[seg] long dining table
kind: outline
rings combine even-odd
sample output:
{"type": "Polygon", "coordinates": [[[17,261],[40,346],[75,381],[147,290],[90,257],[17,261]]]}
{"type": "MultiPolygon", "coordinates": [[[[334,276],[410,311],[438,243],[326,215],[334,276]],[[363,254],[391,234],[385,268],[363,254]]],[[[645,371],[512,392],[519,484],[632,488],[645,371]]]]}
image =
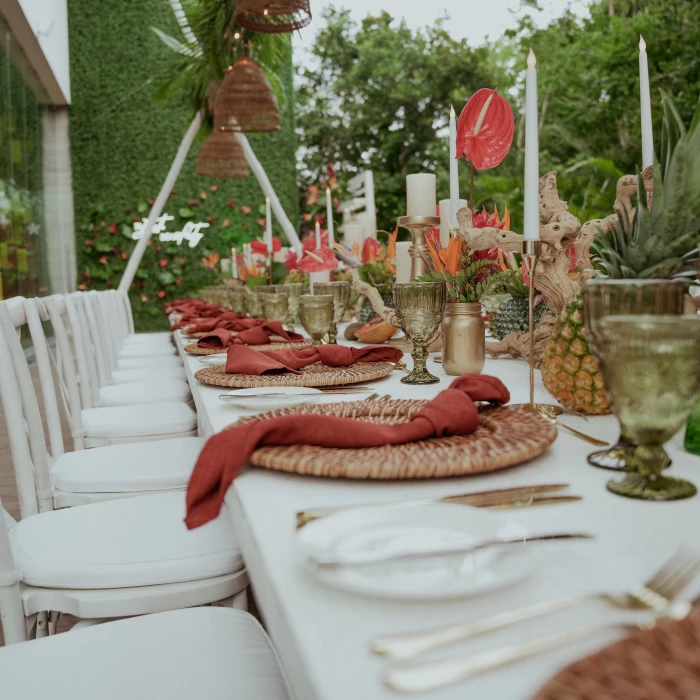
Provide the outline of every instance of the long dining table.
{"type": "MultiPolygon", "coordinates": [[[[646,502],[614,496],[604,485],[618,474],[588,466],[586,455],[598,448],[561,429],[554,444],[538,458],[508,470],[459,478],[389,482],[324,479],[247,467],[229,489],[225,503],[232,513],[236,539],[242,550],[258,607],[277,649],[297,700],[391,700],[400,696],[382,683],[382,672],[393,664],[371,653],[369,643],[375,636],[423,630],[468,621],[568,594],[620,593],[645,580],[681,545],[700,549],[700,497],[674,502],[646,502]],[[471,597],[426,602],[377,599],[336,590],[320,582],[302,566],[295,544],[297,512],[310,508],[379,503],[554,482],[571,484],[568,492],[582,497],[582,501],[502,511],[502,515],[535,532],[586,532],[594,536],[592,540],[546,543],[538,547],[535,571],[510,586],[471,597]]],[[[428,700],[523,700],[532,696],[557,670],[619,638],[624,632],[612,629],[439,690],[417,695],[428,700]]],[[[469,658],[472,654],[591,625],[639,619],[639,614],[618,610],[602,602],[592,602],[491,633],[429,655],[426,659],[469,658]]],[[[196,406],[201,436],[209,437],[248,414],[220,400],[222,388],[203,385],[193,377],[204,364],[183,349],[191,340],[178,331],[174,335],[184,362],[196,406]]],[[[441,381],[434,385],[412,386],[401,383],[401,370],[370,384],[375,393],[400,398],[432,399],[452,381],[432,356],[427,366],[441,381]]],[[[484,373],[499,377],[509,389],[514,403],[529,400],[529,368],[523,359],[487,359],[484,373]]],[[[586,418],[567,413],[558,420],[586,433],[611,442],[617,438],[618,424],[613,416],[586,418]]],[[[700,458],[684,452],[680,433],[667,448],[673,461],[672,474],[700,483],[700,458]]],[[[537,371],[535,401],[553,403],[537,371]]],[[[362,396],[325,396],[323,401],[357,400],[362,396]]],[[[700,587],[693,585],[688,594],[697,594],[700,587]]]]}

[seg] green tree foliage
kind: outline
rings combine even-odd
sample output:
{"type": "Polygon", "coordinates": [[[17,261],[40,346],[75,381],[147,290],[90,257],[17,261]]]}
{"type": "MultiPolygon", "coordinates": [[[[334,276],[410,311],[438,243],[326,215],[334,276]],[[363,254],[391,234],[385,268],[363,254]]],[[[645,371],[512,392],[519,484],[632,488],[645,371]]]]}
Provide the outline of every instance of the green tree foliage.
{"type": "MultiPolygon", "coordinates": [[[[345,179],[364,169],[374,171],[380,229],[393,230],[398,212],[405,210],[405,175],[425,171],[438,173],[438,194],[445,198],[449,197],[447,131],[450,103],[459,109],[473,91],[492,82],[487,69],[486,48],[472,50],[466,42],[452,39],[442,21],[423,31],[413,31],[384,12],[364,20],[359,26],[350,19],[348,11],[329,8],[323,14],[326,25],[319,33],[312,53],[318,64],[300,71],[301,80],[297,92],[297,120],[303,153],[300,176],[303,183],[317,182],[331,162],[345,179]]],[[[468,188],[468,175],[465,167],[463,189],[468,188]]]]}

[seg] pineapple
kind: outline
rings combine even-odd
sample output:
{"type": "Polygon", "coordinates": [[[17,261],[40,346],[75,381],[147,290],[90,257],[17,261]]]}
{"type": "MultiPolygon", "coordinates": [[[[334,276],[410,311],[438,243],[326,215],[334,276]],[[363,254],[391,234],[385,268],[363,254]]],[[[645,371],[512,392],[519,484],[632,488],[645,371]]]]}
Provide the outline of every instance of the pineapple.
{"type": "MultiPolygon", "coordinates": [[[[616,228],[609,234],[599,234],[592,247],[594,265],[609,279],[662,279],[695,277],[698,269],[691,266],[700,259],[698,244],[700,240],[700,177],[700,104],[690,129],[686,130],[671,99],[664,94],[664,132],[667,136],[661,165],[657,163],[654,169],[654,193],[651,211],[646,208],[647,201],[642,175],[638,177],[639,186],[636,213],[631,222],[625,211],[618,212],[616,228]],[[678,140],[673,144],[670,137],[678,133],[678,140]]],[[[542,366],[542,375],[546,388],[564,405],[584,413],[595,414],[610,412],[609,399],[603,387],[601,374],[596,361],[591,355],[583,333],[582,298],[578,295],[561,311],[545,349],[542,366]]]]}

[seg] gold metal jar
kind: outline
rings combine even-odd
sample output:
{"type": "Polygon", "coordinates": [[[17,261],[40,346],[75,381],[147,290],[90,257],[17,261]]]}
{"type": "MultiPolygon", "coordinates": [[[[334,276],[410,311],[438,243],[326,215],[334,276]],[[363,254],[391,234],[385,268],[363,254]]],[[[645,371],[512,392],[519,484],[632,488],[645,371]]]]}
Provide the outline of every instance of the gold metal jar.
{"type": "Polygon", "coordinates": [[[485,327],[482,315],[481,303],[462,303],[448,302],[445,307],[442,323],[442,365],[445,372],[449,375],[457,376],[468,373],[481,373],[485,364],[485,327]]]}

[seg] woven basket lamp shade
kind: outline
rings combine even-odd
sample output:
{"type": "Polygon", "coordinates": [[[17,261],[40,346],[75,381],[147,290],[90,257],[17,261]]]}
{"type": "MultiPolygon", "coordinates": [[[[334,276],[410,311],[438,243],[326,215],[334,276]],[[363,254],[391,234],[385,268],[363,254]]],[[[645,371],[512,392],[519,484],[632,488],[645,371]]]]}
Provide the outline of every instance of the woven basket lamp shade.
{"type": "Polygon", "coordinates": [[[237,0],[234,21],[240,27],[260,33],[289,33],[307,26],[311,20],[310,0],[237,0]]]}
{"type": "Polygon", "coordinates": [[[214,109],[214,127],[221,130],[240,131],[247,133],[267,133],[280,131],[280,123],[278,103],[273,91],[261,68],[249,57],[243,56],[227,72],[216,94],[214,109]]]}
{"type": "Polygon", "coordinates": [[[201,147],[196,168],[196,174],[205,177],[229,179],[246,179],[249,175],[249,170],[242,147],[234,133],[215,129],[205,141],[201,147]]]}

